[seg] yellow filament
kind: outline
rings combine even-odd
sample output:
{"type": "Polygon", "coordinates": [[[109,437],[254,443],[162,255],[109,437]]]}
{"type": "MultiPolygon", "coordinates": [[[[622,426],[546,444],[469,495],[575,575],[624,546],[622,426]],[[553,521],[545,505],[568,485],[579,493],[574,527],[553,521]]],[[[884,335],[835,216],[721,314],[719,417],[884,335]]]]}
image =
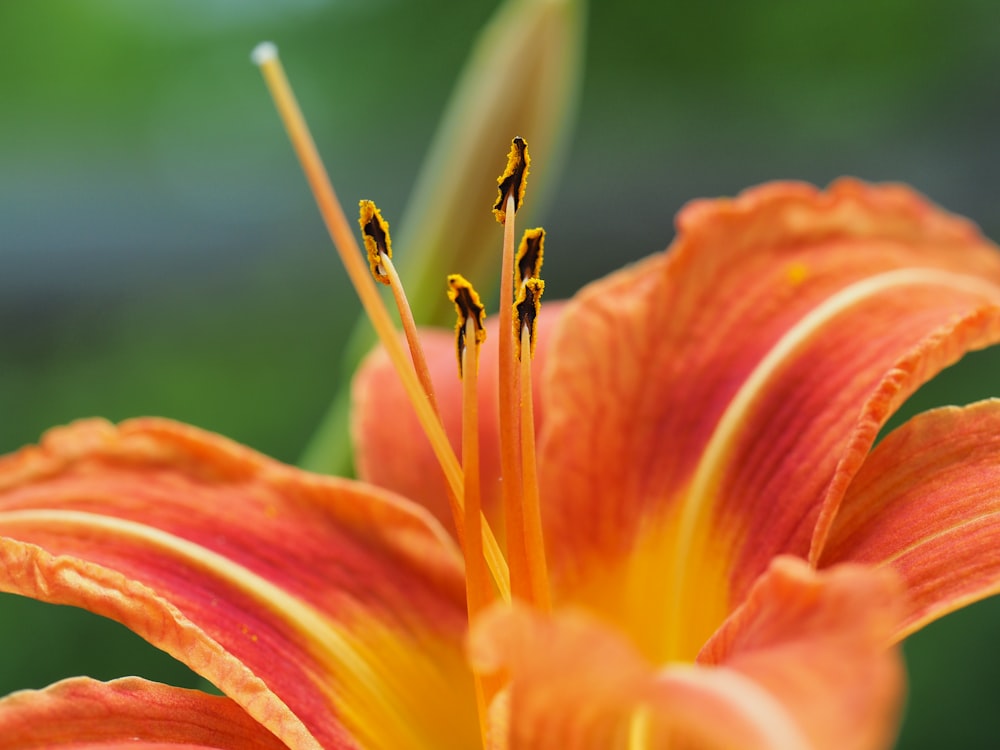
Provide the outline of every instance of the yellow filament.
{"type": "MultiPolygon", "coordinates": [[[[463,473],[442,425],[435,412],[395,331],[391,318],[380,296],[328,176],[275,50],[271,47],[262,46],[255,50],[254,58],[261,71],[305,174],[331,238],[369,319],[395,368],[420,423],[431,444],[450,489],[449,498],[456,529],[462,535],[464,527],[464,514],[462,503],[464,484],[463,473]]],[[[502,553],[488,525],[484,525],[482,534],[487,563],[500,593],[507,600],[510,596],[509,573],[502,553]]]]}
{"type": "Polygon", "coordinates": [[[546,612],[551,611],[551,598],[540,509],[534,429],[531,359],[532,339],[529,325],[524,325],[521,330],[520,349],[520,404],[522,495],[522,504],[524,523],[524,543],[533,601],[537,608],[546,612]]]}

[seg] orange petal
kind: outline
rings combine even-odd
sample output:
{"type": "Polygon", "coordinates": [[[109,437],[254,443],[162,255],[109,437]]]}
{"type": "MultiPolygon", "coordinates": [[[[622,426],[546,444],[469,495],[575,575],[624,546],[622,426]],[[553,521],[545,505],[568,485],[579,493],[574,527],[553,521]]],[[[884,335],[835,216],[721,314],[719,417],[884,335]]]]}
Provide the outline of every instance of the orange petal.
{"type": "Polygon", "coordinates": [[[748,191],[734,200],[693,202],[678,217],[678,237],[670,251],[637,264],[583,290],[568,306],[552,341],[542,394],[547,419],[539,442],[541,487],[553,574],[563,601],[577,601],[628,628],[650,659],[688,658],[741,599],[774,555],[789,551],[804,557],[822,505],[824,524],[833,513],[844,485],[890,413],[923,382],[969,350],[1000,341],[1000,256],[967,221],[945,214],[902,186],[870,186],[844,179],[823,192],[801,184],[776,183],[748,191]],[[658,609],[646,604],[665,587],[658,609]]]}
{"type": "Polygon", "coordinates": [[[889,566],[901,575],[910,593],[910,607],[897,625],[896,638],[902,638],[940,616],[1000,591],[1000,401],[990,400],[962,408],[950,407],[921,414],[890,434],[872,453],[849,487],[820,563],[824,566],[842,561],[854,561],[889,566]]]}
{"type": "Polygon", "coordinates": [[[472,684],[460,646],[466,624],[461,560],[445,533],[423,511],[392,495],[358,483],[314,476],[280,464],[219,437],[166,420],[129,421],[117,428],[96,419],[49,432],[39,448],[29,447],[0,461],[0,588],[50,602],[79,606],[119,621],[207,678],[292,748],[338,747],[357,740],[369,747],[421,746],[477,734],[472,684]]]}
{"type": "MultiPolygon", "coordinates": [[[[352,432],[355,444],[355,460],[358,476],[365,481],[398,493],[423,505],[447,528],[451,529],[452,522],[443,475],[387,356],[379,346],[368,356],[355,375],[352,394],[352,432]]],[[[487,319],[487,339],[481,350],[479,373],[480,454],[483,509],[495,533],[503,532],[498,416],[497,317],[487,319]]],[[[461,456],[461,388],[457,370],[454,333],[424,328],[421,338],[446,430],[457,455],[461,456]]],[[[564,304],[546,302],[540,317],[533,371],[539,375],[544,367],[546,347],[564,304]]],[[[536,405],[536,425],[544,420],[544,405],[539,403],[538,376],[534,377],[536,405]]]]}
{"type": "Polygon", "coordinates": [[[905,602],[899,579],[893,572],[856,565],[841,565],[817,573],[797,558],[779,557],[752,588],[746,600],[702,650],[698,661],[707,664],[719,664],[743,674],[775,696],[798,721],[813,748],[839,750],[889,747],[895,737],[904,694],[904,674],[898,651],[888,644],[905,602]]]}
{"type": "Polygon", "coordinates": [[[720,665],[651,665],[618,633],[582,612],[562,610],[549,618],[523,608],[496,607],[475,621],[470,638],[470,658],[481,671],[505,670],[510,675],[508,740],[511,748],[569,748],[688,747],[833,750],[884,747],[891,739],[898,722],[902,683],[898,654],[885,646],[895,588],[895,578],[854,568],[816,576],[802,563],[785,558],[755,588],[748,606],[714,647],[720,665]],[[842,607],[841,618],[829,611],[842,607]]]}
{"type": "MultiPolygon", "coordinates": [[[[564,748],[568,750],[626,748],[632,725],[647,708],[652,725],[675,741],[713,742],[710,747],[780,748],[787,750],[807,747],[793,720],[753,683],[726,671],[680,666],[658,671],[641,657],[622,636],[581,611],[561,611],[550,618],[523,607],[507,608],[500,604],[475,621],[470,638],[470,660],[483,672],[505,671],[512,679],[507,695],[509,718],[503,725],[509,750],[564,748]]],[[[662,747],[657,741],[635,747],[662,747]]]]}
{"type": "Polygon", "coordinates": [[[169,750],[168,748],[235,750],[287,750],[287,746],[250,717],[243,709],[229,699],[131,678],[104,683],[84,678],[73,678],[41,690],[21,691],[0,699],[0,750],[59,747],[67,749],[108,750],[120,748],[169,750]]]}

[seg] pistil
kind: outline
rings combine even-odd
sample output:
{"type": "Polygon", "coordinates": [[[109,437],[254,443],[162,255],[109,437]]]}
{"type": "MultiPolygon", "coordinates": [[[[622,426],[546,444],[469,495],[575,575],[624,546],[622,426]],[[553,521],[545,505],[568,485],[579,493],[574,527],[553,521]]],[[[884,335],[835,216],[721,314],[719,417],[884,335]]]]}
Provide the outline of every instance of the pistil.
{"type": "MultiPolygon", "coordinates": [[[[260,68],[318,205],[324,221],[342,262],[366,312],[397,373],[445,476],[453,519],[460,543],[465,547],[464,475],[446,434],[439,416],[418,377],[413,363],[399,340],[388,311],[362,258],[359,247],[320,158],[313,139],[279,60],[276,47],[270,43],[262,43],[253,50],[252,59],[260,68]]],[[[510,599],[509,572],[502,553],[489,525],[483,521],[481,534],[485,559],[500,595],[505,599],[510,599]]]]}

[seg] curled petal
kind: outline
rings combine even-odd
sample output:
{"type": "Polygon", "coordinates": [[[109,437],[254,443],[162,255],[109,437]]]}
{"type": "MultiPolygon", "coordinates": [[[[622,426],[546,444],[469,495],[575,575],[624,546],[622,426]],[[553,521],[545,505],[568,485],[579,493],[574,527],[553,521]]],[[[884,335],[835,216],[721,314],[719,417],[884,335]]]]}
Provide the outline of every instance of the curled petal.
{"type": "Polygon", "coordinates": [[[0,461],[0,589],[51,602],[79,606],[119,621],[203,675],[292,748],[348,747],[359,742],[375,748],[417,746],[477,732],[473,720],[465,727],[430,701],[432,693],[473,707],[471,680],[459,648],[465,625],[462,565],[448,537],[424,512],[391,495],[357,483],[313,476],[280,464],[216,436],[163,420],[138,420],[115,427],[96,419],[49,432],[39,447],[29,447],[0,461]]]}
{"type": "Polygon", "coordinates": [[[230,699],[130,678],[104,683],[85,678],[73,678],[40,690],[21,691],[0,699],[0,750],[33,748],[100,749],[168,750],[174,748],[189,750],[287,750],[287,746],[250,717],[243,709],[230,699]]]}
{"type": "Polygon", "coordinates": [[[938,617],[1000,591],[1000,401],[989,400],[963,408],[951,407],[920,414],[889,435],[873,452],[850,485],[834,524],[821,562],[824,566],[846,561],[887,566],[900,573],[910,593],[909,608],[896,627],[895,637],[902,638],[938,617]]]}
{"type": "MultiPolygon", "coordinates": [[[[525,750],[558,747],[572,750],[626,748],[635,723],[644,721],[664,736],[699,743],[694,746],[762,748],[793,750],[808,747],[791,718],[752,682],[732,673],[691,667],[670,667],[659,672],[614,632],[581,611],[563,611],[551,619],[523,608],[506,609],[498,607],[475,621],[470,639],[470,657],[475,667],[485,672],[505,670],[510,676],[507,738],[509,750],[525,750]],[[640,717],[645,710],[652,714],[646,720],[640,717]]],[[[658,741],[636,746],[661,747],[658,741]]]]}
{"type": "Polygon", "coordinates": [[[510,748],[577,748],[684,747],[795,749],[876,748],[890,742],[898,722],[903,677],[897,653],[885,647],[898,585],[893,576],[855,568],[816,576],[801,562],[783,558],[754,589],[748,604],[707,649],[705,664],[653,666],[615,632],[583,612],[562,610],[550,618],[521,608],[496,607],[474,622],[470,640],[470,657],[475,667],[486,672],[505,670],[509,676],[510,748]]]}
{"type": "Polygon", "coordinates": [[[753,189],[732,200],[702,201],[687,206],[678,217],[678,238],[668,253],[643,261],[585,289],[569,304],[553,337],[542,392],[547,418],[539,441],[541,486],[552,570],[563,600],[580,603],[630,630],[650,659],[690,659],[777,554],[818,551],[847,484],[887,418],[914,389],[969,350],[1000,341],[1000,254],[966,221],[942,212],[903,186],[872,186],[844,179],[823,192],[801,184],[778,183],[753,189]],[[697,601],[709,615],[696,621],[685,617],[697,601]],[[669,595],[648,604],[666,580],[669,595]]]}
{"type": "Polygon", "coordinates": [[[703,649],[698,660],[703,663],[723,665],[744,675],[776,697],[798,721],[813,748],[846,749],[882,748],[890,745],[897,731],[904,689],[904,676],[899,653],[888,645],[906,600],[899,580],[893,572],[856,565],[842,565],[817,573],[799,559],[780,556],[753,587],[747,598],[703,649]]]}

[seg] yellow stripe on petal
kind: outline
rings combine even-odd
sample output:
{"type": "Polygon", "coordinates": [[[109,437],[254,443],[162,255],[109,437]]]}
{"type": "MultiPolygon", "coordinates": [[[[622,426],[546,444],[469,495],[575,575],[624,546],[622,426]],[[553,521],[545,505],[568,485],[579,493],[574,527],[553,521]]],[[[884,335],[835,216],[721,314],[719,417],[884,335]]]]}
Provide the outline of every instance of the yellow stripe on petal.
{"type": "Polygon", "coordinates": [[[362,747],[375,749],[418,748],[425,750],[437,750],[442,747],[479,748],[480,736],[473,682],[463,651],[453,642],[431,633],[418,633],[389,628],[384,622],[360,611],[351,621],[351,632],[364,636],[353,640],[353,646],[369,665],[374,665],[382,690],[391,688],[400,704],[395,721],[390,721],[378,707],[366,704],[348,706],[343,701],[338,707],[346,721],[363,741],[362,747]]]}
{"type": "Polygon", "coordinates": [[[963,291],[986,298],[996,298],[1000,290],[995,283],[980,278],[934,269],[907,269],[880,274],[853,284],[830,297],[805,316],[781,338],[756,367],[727,408],[706,447],[692,483],[691,495],[694,499],[689,505],[687,516],[693,518],[699,514],[701,499],[708,496],[747,417],[760,394],[781,367],[801,345],[841,314],[887,290],[910,286],[926,286],[963,291]]]}
{"type": "MultiPolygon", "coordinates": [[[[253,616],[281,620],[299,643],[324,667],[313,676],[319,690],[326,695],[344,724],[370,748],[431,748],[443,736],[463,734],[459,722],[446,729],[438,717],[426,711],[427,648],[436,652],[439,659],[447,652],[446,644],[429,642],[415,633],[394,633],[368,613],[348,614],[338,623],[267,579],[203,547],[176,536],[139,523],[85,512],[26,510],[0,513],[0,533],[17,536],[18,526],[46,528],[47,533],[92,538],[105,537],[118,543],[126,539],[196,572],[220,581],[259,604],[262,611],[253,616]],[[399,678],[409,674],[410,680],[399,678]]],[[[460,666],[459,651],[451,642],[452,658],[441,676],[433,674],[443,691],[434,696],[439,703],[454,694],[473,696],[469,671],[460,666]]],[[[229,695],[235,695],[241,687],[228,685],[228,674],[215,674],[210,665],[188,663],[229,695]]],[[[265,726],[270,726],[272,708],[268,706],[262,715],[254,715],[253,702],[246,709],[265,726]]],[[[179,660],[189,662],[184,652],[170,652],[179,660]]],[[[474,717],[474,703],[470,703],[464,715],[474,717]]],[[[477,737],[475,722],[471,722],[473,740],[477,737]]],[[[445,662],[436,660],[428,663],[445,666],[445,662]]]]}
{"type": "MultiPolygon", "coordinates": [[[[699,609],[702,596],[700,576],[702,565],[716,555],[703,545],[712,541],[715,520],[716,501],[734,450],[745,435],[750,416],[781,370],[798,352],[801,347],[844,314],[888,291],[909,287],[928,287],[996,298],[999,290],[996,284],[977,277],[936,269],[917,268],[885,272],[854,283],[829,297],[803,317],[771,348],[752,372],[728,405],[705,448],[683,500],[679,522],[671,544],[672,558],[665,569],[671,571],[668,596],[674,600],[665,629],[668,634],[680,634],[684,631],[683,621],[693,609],[699,609]]],[[[683,651],[680,646],[669,651],[683,651]]]]}

